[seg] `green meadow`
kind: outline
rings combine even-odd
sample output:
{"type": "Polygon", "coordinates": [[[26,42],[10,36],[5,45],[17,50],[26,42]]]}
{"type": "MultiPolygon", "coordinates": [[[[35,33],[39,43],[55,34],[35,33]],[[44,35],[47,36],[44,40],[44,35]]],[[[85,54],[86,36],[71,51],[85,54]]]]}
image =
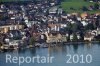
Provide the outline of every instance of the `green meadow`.
{"type": "MultiPolygon", "coordinates": [[[[61,4],[60,6],[64,9],[65,12],[70,13],[76,12],[81,13],[83,12],[82,8],[83,6],[88,7],[91,5],[93,6],[95,3],[93,1],[92,3],[83,1],[84,0],[64,0],[61,4]],[[72,9],[69,8],[74,8],[72,9]]],[[[99,12],[100,14],[100,10],[94,10],[90,11],[86,11],[86,12],[91,13],[98,13],[99,12]]],[[[100,3],[99,4],[100,6],[100,3]]]]}

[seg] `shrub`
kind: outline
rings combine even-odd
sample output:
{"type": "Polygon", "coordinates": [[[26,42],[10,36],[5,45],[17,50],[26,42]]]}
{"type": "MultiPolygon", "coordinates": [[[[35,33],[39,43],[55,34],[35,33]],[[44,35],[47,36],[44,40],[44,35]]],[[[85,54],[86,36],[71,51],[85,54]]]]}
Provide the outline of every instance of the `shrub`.
{"type": "Polygon", "coordinates": [[[31,37],[29,43],[31,44],[29,45],[34,45],[35,43],[35,38],[33,37],[31,37]]]}
{"type": "Polygon", "coordinates": [[[83,6],[82,9],[84,11],[88,11],[88,8],[85,6],[83,6]]]}

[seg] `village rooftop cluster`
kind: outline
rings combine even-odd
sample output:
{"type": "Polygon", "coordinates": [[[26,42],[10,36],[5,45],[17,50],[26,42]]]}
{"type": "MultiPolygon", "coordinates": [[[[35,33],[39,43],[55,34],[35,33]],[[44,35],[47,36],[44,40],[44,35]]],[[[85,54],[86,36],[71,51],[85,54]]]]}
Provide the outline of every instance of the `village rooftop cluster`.
{"type": "Polygon", "coordinates": [[[3,48],[6,46],[6,50],[9,47],[20,47],[30,45],[33,47],[34,46],[39,46],[43,43],[47,43],[46,44],[45,46],[42,47],[46,47],[48,46],[47,44],[54,43],[61,43],[74,42],[93,41],[100,41],[100,13],[90,14],[89,14],[85,12],[81,14],[77,13],[70,13],[70,14],[65,12],[62,8],[63,7],[58,6],[59,2],[55,0],[47,1],[48,0],[44,0],[41,2],[33,2],[15,3],[13,2],[9,3],[4,3],[0,4],[0,47],[3,48]]]}

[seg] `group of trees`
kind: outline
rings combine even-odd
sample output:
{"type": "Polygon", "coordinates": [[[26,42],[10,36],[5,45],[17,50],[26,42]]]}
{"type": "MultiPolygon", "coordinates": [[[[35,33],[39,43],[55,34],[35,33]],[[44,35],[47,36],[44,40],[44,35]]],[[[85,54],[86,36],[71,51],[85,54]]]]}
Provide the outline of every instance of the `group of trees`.
{"type": "Polygon", "coordinates": [[[97,3],[93,4],[95,5],[91,5],[87,7],[88,6],[83,6],[82,9],[84,11],[94,10],[98,10],[100,7],[100,5],[97,3]]]}
{"type": "Polygon", "coordinates": [[[80,37],[80,40],[84,40],[84,35],[86,31],[90,30],[94,30],[98,28],[100,26],[99,21],[100,16],[97,16],[97,18],[94,24],[93,22],[87,24],[86,26],[82,26],[84,25],[79,21],[74,21],[74,23],[72,23],[68,22],[67,25],[66,29],[68,30],[66,30],[68,33],[68,38],[66,39],[70,40],[70,35],[71,35],[75,36],[73,38],[73,40],[77,40],[78,38],[77,37],[77,33],[80,37]]]}
{"type": "Polygon", "coordinates": [[[100,1],[100,0],[83,0],[86,1],[91,1],[96,2],[100,1]]]}

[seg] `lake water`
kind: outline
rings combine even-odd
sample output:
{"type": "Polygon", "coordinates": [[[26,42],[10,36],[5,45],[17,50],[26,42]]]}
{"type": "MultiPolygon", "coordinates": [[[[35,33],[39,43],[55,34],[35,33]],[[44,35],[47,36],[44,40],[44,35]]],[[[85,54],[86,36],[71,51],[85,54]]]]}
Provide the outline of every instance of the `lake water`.
{"type": "MultiPolygon", "coordinates": [[[[91,44],[81,44],[73,45],[75,44],[71,45],[57,46],[55,47],[43,48],[27,49],[19,51],[15,51],[11,52],[0,53],[0,66],[19,66],[19,64],[17,63],[6,63],[6,55],[9,54],[12,56],[22,57],[21,56],[25,57],[29,56],[27,57],[34,57],[38,55],[41,57],[41,56],[45,56],[45,57],[49,55],[49,56],[53,56],[54,58],[52,62],[53,63],[36,63],[38,62],[34,63],[25,63],[25,62],[20,65],[21,66],[100,66],[100,44],[98,43],[93,44],[89,43],[91,44]],[[79,56],[79,58],[79,62],[75,63],[73,61],[73,57],[75,55],[79,56]],[[87,55],[91,55],[92,57],[92,59],[90,63],[87,63],[86,61],[86,57],[89,58],[88,59],[89,62],[91,58],[88,56],[88,57],[87,56],[87,55]],[[69,60],[69,56],[66,55],[71,55],[71,57],[70,62],[72,62],[72,63],[65,63],[69,60]],[[83,56],[83,61],[84,59],[85,63],[80,63],[81,59],[82,61],[82,57],[80,57],[82,54],[83,56]]],[[[74,61],[75,59],[77,62],[77,57],[74,57],[74,61]]]]}

